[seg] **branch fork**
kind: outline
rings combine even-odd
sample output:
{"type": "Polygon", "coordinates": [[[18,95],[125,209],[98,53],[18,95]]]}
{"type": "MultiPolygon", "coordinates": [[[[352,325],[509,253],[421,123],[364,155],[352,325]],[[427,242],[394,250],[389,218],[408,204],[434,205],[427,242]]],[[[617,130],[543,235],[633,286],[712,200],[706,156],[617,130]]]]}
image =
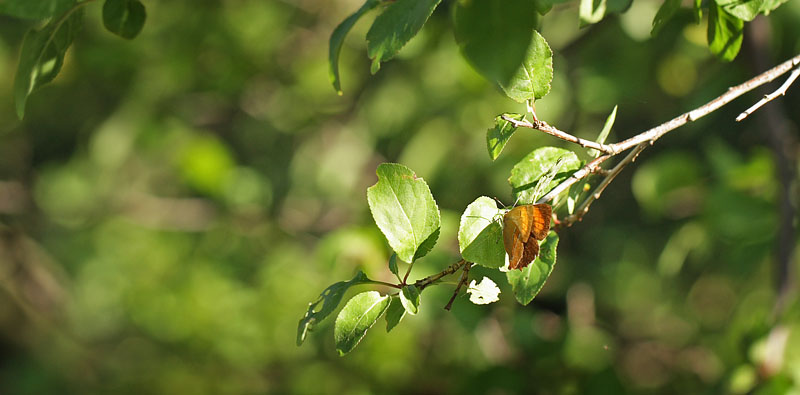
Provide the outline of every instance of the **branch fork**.
{"type": "Polygon", "coordinates": [[[768,102],[785,94],[792,83],[800,77],[800,54],[739,85],[731,87],[720,96],[699,107],[625,140],[611,144],[604,144],[583,139],[562,131],[535,117],[533,122],[518,120],[505,116],[501,117],[516,127],[523,127],[537,130],[572,143],[599,151],[602,155],[591,161],[534,203],[544,203],[551,200],[577,182],[593,174],[604,175],[603,179],[575,211],[575,213],[561,220],[558,225],[567,227],[580,220],[588,211],[591,204],[600,197],[603,191],[626,166],[634,161],[643,150],[652,145],[661,137],[671,131],[705,116],[729,103],[734,99],[762,85],[772,81],[787,72],[792,71],[789,77],[777,90],[763,98],[738,116],[735,121],[741,121],[768,102]],[[599,166],[608,159],[628,150],[632,151],[608,171],[599,166]]]}

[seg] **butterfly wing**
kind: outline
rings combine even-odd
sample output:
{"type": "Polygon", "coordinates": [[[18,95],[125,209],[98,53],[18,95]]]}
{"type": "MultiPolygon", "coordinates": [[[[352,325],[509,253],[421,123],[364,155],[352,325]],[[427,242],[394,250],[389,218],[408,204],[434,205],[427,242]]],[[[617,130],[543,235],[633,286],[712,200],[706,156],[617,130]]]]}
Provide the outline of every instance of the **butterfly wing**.
{"type": "Polygon", "coordinates": [[[531,217],[525,206],[518,206],[506,213],[503,218],[503,239],[505,250],[509,258],[509,265],[513,268],[518,266],[523,257],[525,243],[530,239],[531,217]]]}
{"type": "Polygon", "coordinates": [[[511,269],[522,269],[528,266],[538,255],[540,249],[538,241],[534,238],[530,238],[528,242],[524,244],[523,254],[520,260],[516,266],[512,267],[510,266],[511,269]]]}
{"type": "MultiPolygon", "coordinates": [[[[552,214],[552,209],[550,205],[542,203],[544,204],[531,205],[526,207],[531,207],[530,213],[531,233],[536,240],[543,240],[549,232],[552,214]]],[[[537,252],[538,254],[538,247],[537,252]]]]}

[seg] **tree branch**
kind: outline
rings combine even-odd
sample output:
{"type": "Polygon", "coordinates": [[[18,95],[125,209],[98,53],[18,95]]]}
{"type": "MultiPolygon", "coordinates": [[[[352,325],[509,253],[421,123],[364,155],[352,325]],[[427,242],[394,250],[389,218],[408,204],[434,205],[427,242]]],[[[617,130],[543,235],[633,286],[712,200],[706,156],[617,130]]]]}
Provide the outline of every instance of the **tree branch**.
{"type": "Polygon", "coordinates": [[[421,291],[428,286],[434,283],[440,279],[446,276],[454,273],[467,263],[464,259],[451,265],[441,272],[424,278],[417,281],[413,284],[421,291]]]}
{"type": "Polygon", "coordinates": [[[773,80],[800,65],[800,54],[739,85],[729,88],[726,92],[702,106],[678,116],[673,119],[623,141],[607,145],[589,141],[576,137],[552,127],[541,121],[535,123],[521,122],[503,117],[508,121],[512,122],[515,126],[530,127],[585,147],[595,149],[605,154],[593,160],[577,171],[547,194],[539,199],[536,203],[544,203],[551,200],[575,183],[595,173],[601,172],[600,164],[609,158],[634,147],[637,147],[606,174],[604,179],[595,189],[592,194],[579,207],[575,214],[562,221],[568,226],[581,218],[587,211],[592,202],[596,200],[612,180],[646,148],[668,132],[705,116],[727,104],[736,98],[756,88],[773,80]],[[538,127],[547,125],[543,130],[538,127]]]}

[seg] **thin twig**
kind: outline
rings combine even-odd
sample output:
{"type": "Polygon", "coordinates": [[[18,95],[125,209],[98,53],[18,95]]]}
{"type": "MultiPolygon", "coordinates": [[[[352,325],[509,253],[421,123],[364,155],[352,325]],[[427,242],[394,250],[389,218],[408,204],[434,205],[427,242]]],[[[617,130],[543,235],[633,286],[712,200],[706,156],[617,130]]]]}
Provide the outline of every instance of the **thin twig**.
{"type": "Polygon", "coordinates": [[[749,108],[737,116],[736,120],[737,122],[741,121],[750,115],[768,102],[773,100],[779,96],[783,96],[786,92],[789,87],[800,75],[800,68],[795,68],[785,82],[775,91],[770,94],[766,95],[759,101],[749,108]]]}
{"type": "Polygon", "coordinates": [[[471,267],[473,263],[467,262],[463,270],[461,278],[452,296],[448,302],[444,309],[449,311],[456,298],[459,293],[461,288],[465,285],[468,280],[468,274],[471,267]]]}
{"type": "Polygon", "coordinates": [[[578,144],[586,148],[591,148],[607,154],[613,153],[612,149],[608,145],[599,143],[597,142],[583,139],[562,131],[541,120],[535,119],[533,123],[529,122],[526,120],[517,120],[502,114],[502,119],[503,119],[511,123],[516,127],[524,127],[541,131],[566,141],[578,144]]]}

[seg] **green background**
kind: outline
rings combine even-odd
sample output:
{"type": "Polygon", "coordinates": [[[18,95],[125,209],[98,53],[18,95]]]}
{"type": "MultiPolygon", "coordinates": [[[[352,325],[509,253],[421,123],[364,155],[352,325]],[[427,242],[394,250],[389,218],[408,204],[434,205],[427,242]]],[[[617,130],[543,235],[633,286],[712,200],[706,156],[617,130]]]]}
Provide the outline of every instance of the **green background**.
{"type": "MultiPolygon", "coordinates": [[[[510,168],[532,150],[545,144],[577,149],[540,133],[518,131],[495,163],[488,158],[485,133],[499,113],[525,111],[484,80],[460,56],[451,28],[452,2],[443,2],[416,38],[372,77],[364,39],[374,12],[355,25],[340,55],[344,96],[337,96],[327,77],[328,38],[336,25],[361,5],[357,0],[205,1],[145,1],[149,17],[141,34],[129,42],[103,30],[100,1],[87,5],[85,25],[68,53],[60,76],[30,97],[24,122],[16,119],[11,93],[20,44],[31,22],[0,16],[0,393],[41,394],[476,393],[706,393],[759,391],[773,394],[800,388],[800,307],[790,297],[780,318],[771,315],[776,302],[776,257],[780,186],[762,112],[736,124],[734,117],[764,94],[754,92],[699,121],[668,134],[620,175],[581,223],[560,232],[557,266],[543,290],[527,308],[517,304],[502,274],[477,267],[470,274],[492,276],[502,289],[500,302],[480,307],[459,296],[451,312],[443,310],[454,285],[431,286],[422,295],[419,315],[407,317],[388,335],[381,320],[352,353],[340,358],[334,348],[333,316],[316,328],[301,348],[294,345],[297,322],[322,289],[363,269],[370,278],[393,281],[386,265],[390,251],[369,213],[365,189],[376,182],[375,170],[381,162],[402,162],[427,181],[443,215],[438,246],[415,265],[412,279],[435,273],[458,260],[457,229],[461,213],[477,196],[494,196],[511,205],[510,168]],[[788,336],[783,367],[769,371],[768,334],[777,326],[788,336]]],[[[732,64],[721,63],[708,52],[704,25],[695,25],[687,9],[649,40],[651,20],[661,2],[636,0],[628,12],[579,31],[576,4],[560,6],[542,19],[542,34],[553,47],[555,76],[550,94],[536,104],[539,117],[580,137],[594,139],[615,104],[620,108],[608,142],[624,139],[696,107],[771,66],[800,53],[800,2],[790,1],[767,18],[746,26],[743,50],[732,64]]],[[[771,104],[787,121],[795,140],[800,119],[800,86],[771,104]]],[[[793,260],[792,282],[799,281],[797,258],[793,260]]],[[[376,288],[362,285],[350,290],[348,295],[376,288]]]]}

